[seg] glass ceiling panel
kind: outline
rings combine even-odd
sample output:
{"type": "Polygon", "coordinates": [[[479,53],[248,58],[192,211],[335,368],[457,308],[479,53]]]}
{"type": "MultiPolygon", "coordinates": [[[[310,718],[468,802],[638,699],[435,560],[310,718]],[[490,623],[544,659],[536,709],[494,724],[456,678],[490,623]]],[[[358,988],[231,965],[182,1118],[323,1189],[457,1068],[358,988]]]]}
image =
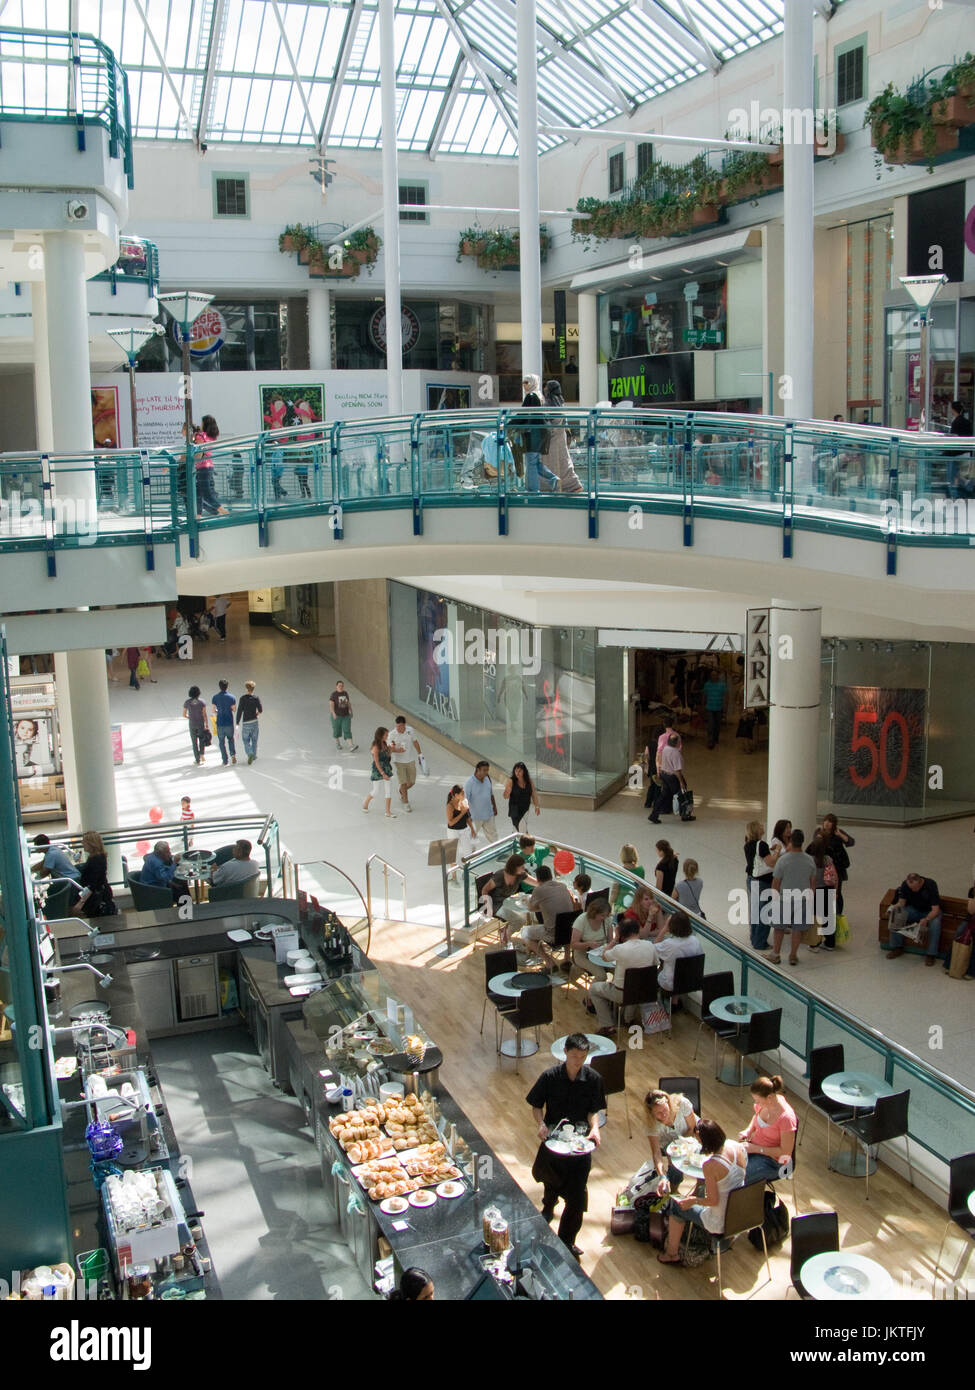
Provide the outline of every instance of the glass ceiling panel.
{"type": "MultiPolygon", "coordinates": [[[[362,0],[356,31],[345,37],[355,0],[278,0],[277,8],[294,58],[297,80],[270,0],[141,0],[145,23],[133,0],[77,0],[78,28],[105,41],[128,71],[135,132],[139,138],[193,139],[202,120],[201,140],[314,145],[342,58],[348,61],[342,88],[335,96],[329,145],[378,147],[381,137],[378,0],[362,0]],[[200,112],[208,75],[211,89],[209,112],[200,112]],[[310,130],[303,103],[307,101],[316,130],[310,130]]],[[[708,47],[723,62],[782,33],[782,0],[537,0],[539,93],[542,119],[588,127],[611,122],[636,106],[708,70],[708,47]]],[[[424,151],[441,122],[462,44],[502,91],[502,99],[513,116],[517,103],[512,84],[517,65],[516,0],[395,0],[400,146],[424,151]]],[[[496,91],[489,94],[469,60],[459,93],[444,121],[437,149],[449,154],[515,155],[516,143],[498,111],[496,91]]],[[[66,31],[70,24],[70,0],[0,0],[0,26],[66,31]]],[[[543,133],[539,149],[551,148],[560,141],[543,133]]]]}

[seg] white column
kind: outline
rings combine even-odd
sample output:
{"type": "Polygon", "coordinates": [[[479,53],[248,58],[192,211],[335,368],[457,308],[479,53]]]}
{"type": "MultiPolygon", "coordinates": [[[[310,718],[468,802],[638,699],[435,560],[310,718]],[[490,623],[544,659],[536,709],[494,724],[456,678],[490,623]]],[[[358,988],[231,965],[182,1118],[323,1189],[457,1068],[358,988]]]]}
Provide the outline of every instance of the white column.
{"type": "Polygon", "coordinates": [[[401,414],[403,409],[402,348],[402,324],[400,262],[399,186],[398,173],[394,0],[379,0],[382,121],[382,165],[384,204],[384,244],[388,413],[393,416],[401,414]]]}
{"type": "Polygon", "coordinates": [[[595,293],[579,293],[577,303],[579,335],[578,355],[579,379],[579,404],[583,407],[594,406],[598,398],[598,299],[595,293]]]}
{"type": "Polygon", "coordinates": [[[54,434],[48,338],[46,286],[42,280],[31,283],[33,343],[34,390],[36,446],[39,451],[50,453],[54,447],[54,434]]]}
{"type": "MultiPolygon", "coordinates": [[[[118,827],[118,819],[111,736],[111,725],[105,656],[103,650],[83,650],[55,654],[55,671],[61,744],[69,830],[76,833],[92,829],[101,832],[118,827]]],[[[110,874],[122,875],[117,851],[109,851],[110,874]]]]}
{"type": "Polygon", "coordinates": [[[771,828],[778,819],[789,818],[795,828],[803,829],[808,842],[816,826],[821,659],[821,609],[784,601],[773,600],[770,623],[771,644],[767,826],[771,828]]]}
{"type": "Polygon", "coordinates": [[[785,253],[783,302],[785,307],[784,372],[791,380],[791,398],[782,402],[786,418],[811,419],[813,414],[814,340],[814,154],[812,120],[806,121],[799,113],[812,112],[814,104],[813,81],[813,7],[809,0],[785,0],[784,81],[784,239],[785,253]]]}
{"type": "MultiPolygon", "coordinates": [[[[46,311],[51,395],[56,404],[53,423],[53,448],[58,453],[92,451],[91,390],[84,250],[80,235],[72,232],[45,233],[44,246],[45,254],[46,311]]],[[[76,474],[59,483],[58,491],[63,495],[94,495],[94,475],[83,480],[76,474]]]]}
{"type": "Polygon", "coordinates": [[[309,285],[308,298],[309,365],[312,370],[330,370],[332,366],[331,339],[331,290],[325,285],[313,283],[309,285]]]}
{"type": "Polygon", "coordinates": [[[539,201],[536,0],[517,0],[517,63],[520,272],[522,373],[536,373],[544,379],[542,344],[541,282],[539,239],[540,206],[539,201]]]}

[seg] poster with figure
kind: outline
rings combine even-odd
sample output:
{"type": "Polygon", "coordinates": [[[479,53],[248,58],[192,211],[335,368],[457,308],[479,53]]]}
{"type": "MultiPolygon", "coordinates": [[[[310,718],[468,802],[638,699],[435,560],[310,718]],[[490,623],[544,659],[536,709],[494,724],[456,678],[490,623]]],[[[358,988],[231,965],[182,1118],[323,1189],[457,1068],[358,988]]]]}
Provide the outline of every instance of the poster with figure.
{"type": "Polygon", "coordinates": [[[95,449],[120,449],[120,437],[118,395],[118,387],[93,387],[91,392],[92,432],[93,441],[95,449]]]}
{"type": "MultiPolygon", "coordinates": [[[[323,384],[296,383],[277,386],[259,386],[261,430],[276,430],[294,426],[313,426],[321,424],[325,418],[324,397],[325,389],[323,384]]],[[[300,442],[302,435],[296,430],[295,440],[300,442]]]]}
{"type": "Polygon", "coordinates": [[[53,775],[57,770],[54,748],[54,725],[50,716],[36,715],[16,719],[14,726],[14,743],[16,772],[18,779],[53,775]]]}
{"type": "Polygon", "coordinates": [[[563,690],[558,670],[550,661],[542,661],[535,679],[536,703],[536,761],[539,768],[544,767],[568,774],[571,766],[570,743],[571,699],[569,689],[563,690]]]}
{"type": "Polygon", "coordinates": [[[449,620],[448,606],[446,600],[427,591],[418,590],[416,596],[417,610],[418,666],[418,693],[422,702],[435,708],[442,717],[456,719],[456,713],[451,701],[450,664],[443,659],[449,650],[449,644],[445,646],[449,620]]]}

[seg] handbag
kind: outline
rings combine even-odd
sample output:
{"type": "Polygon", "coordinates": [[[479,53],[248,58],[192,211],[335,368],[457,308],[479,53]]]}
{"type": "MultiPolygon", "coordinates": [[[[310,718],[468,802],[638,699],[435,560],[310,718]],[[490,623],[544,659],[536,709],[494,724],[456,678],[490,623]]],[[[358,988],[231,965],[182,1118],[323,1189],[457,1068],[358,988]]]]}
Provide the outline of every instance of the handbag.
{"type": "Polygon", "coordinates": [[[972,952],[971,935],[971,928],[965,927],[959,934],[952,946],[948,971],[949,976],[954,979],[963,979],[970,969],[972,952]]]}
{"type": "Polygon", "coordinates": [[[424,754],[420,753],[417,760],[419,769],[422,775],[426,777],[430,775],[427,761],[424,754]]]}
{"type": "Polygon", "coordinates": [[[614,1235],[627,1235],[633,1233],[636,1215],[636,1209],[630,1204],[624,1206],[614,1205],[611,1214],[610,1233],[614,1235]]]}
{"type": "Polygon", "coordinates": [[[837,867],[831,858],[827,857],[825,861],[823,876],[825,887],[829,889],[836,889],[839,884],[839,877],[837,867]]]}
{"type": "Polygon", "coordinates": [[[213,741],[213,736],[209,727],[205,726],[202,731],[202,736],[201,740],[204,747],[209,747],[213,741]]]}
{"type": "Polygon", "coordinates": [[[669,1010],[660,1000],[641,1005],[641,1018],[644,1034],[652,1034],[669,1030],[671,1026],[671,1020],[669,1010]]]}
{"type": "Polygon", "coordinates": [[[137,664],[136,673],[138,679],[149,679],[150,675],[150,669],[147,660],[141,657],[137,664]]]}

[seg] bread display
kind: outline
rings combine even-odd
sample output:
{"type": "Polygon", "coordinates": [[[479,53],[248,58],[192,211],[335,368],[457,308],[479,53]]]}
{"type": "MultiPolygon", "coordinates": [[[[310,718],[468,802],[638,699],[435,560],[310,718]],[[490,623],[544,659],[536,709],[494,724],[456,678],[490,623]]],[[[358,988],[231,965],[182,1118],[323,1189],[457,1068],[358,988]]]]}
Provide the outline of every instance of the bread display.
{"type": "Polygon", "coordinates": [[[367,1190],[370,1199],[378,1202],[394,1196],[405,1196],[414,1190],[414,1184],[396,1160],[383,1160],[366,1163],[355,1169],[355,1175],[361,1186],[367,1190]]]}
{"type": "Polygon", "coordinates": [[[460,1171],[451,1161],[442,1143],[438,1142],[424,1145],[408,1157],[400,1160],[407,1175],[425,1186],[433,1186],[445,1181],[458,1179],[462,1176],[460,1171]]]}

